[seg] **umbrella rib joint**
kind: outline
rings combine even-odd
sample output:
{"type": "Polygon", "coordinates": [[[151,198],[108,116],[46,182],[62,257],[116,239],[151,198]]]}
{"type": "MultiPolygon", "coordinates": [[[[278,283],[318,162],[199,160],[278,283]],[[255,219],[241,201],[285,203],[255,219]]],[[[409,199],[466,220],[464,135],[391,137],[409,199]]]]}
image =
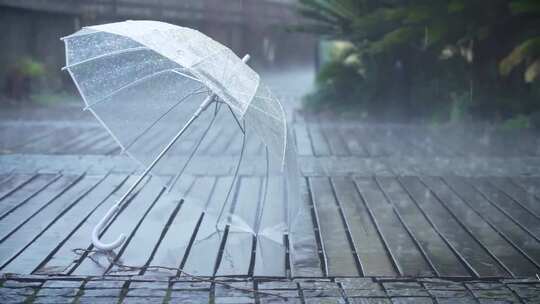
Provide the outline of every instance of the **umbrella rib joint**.
{"type": "MultiPolygon", "coordinates": [[[[109,251],[119,247],[124,243],[127,238],[125,234],[121,234],[116,240],[110,243],[105,243],[100,240],[100,235],[111,220],[122,208],[123,204],[129,196],[162,158],[178,140],[195,120],[216,100],[216,94],[211,94],[203,101],[197,110],[181,129],[170,141],[166,146],[143,172],[135,182],[130,187],[126,192],[108,211],[105,215],[94,228],[92,232],[92,242],[95,247],[101,250],[109,251]]],[[[250,55],[248,54],[241,59],[245,63],[250,59],[250,55]]]]}

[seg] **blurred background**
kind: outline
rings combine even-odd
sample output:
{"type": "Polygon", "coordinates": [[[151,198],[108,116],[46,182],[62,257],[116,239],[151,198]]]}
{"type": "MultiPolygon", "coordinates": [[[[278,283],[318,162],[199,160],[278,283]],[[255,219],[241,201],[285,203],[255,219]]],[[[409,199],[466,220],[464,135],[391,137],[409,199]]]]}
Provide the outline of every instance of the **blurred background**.
{"type": "Polygon", "coordinates": [[[130,19],[154,19],[195,28],[232,48],[240,56],[249,52],[254,60],[249,64],[261,73],[287,105],[331,117],[342,117],[371,122],[419,123],[433,125],[480,122],[512,129],[535,128],[540,126],[540,1],[534,0],[299,0],[159,0],[0,0],[0,17],[3,33],[0,37],[0,104],[4,106],[41,106],[79,100],[72,83],[60,69],[64,64],[63,45],[59,38],[74,32],[84,26],[130,19]]]}
{"type": "Polygon", "coordinates": [[[75,88],[67,73],[60,70],[65,63],[64,45],[59,39],[76,31],[85,26],[134,19],[159,20],[197,29],[231,48],[240,57],[247,53],[253,57],[249,64],[257,71],[263,74],[264,79],[272,86],[279,89],[278,94],[298,99],[307,91],[313,82],[315,56],[316,52],[316,40],[314,36],[301,33],[294,33],[287,29],[290,25],[297,24],[299,19],[294,0],[184,0],[180,1],[170,0],[45,0],[0,0],[0,22],[4,31],[0,38],[0,58],[1,104],[5,106],[45,106],[64,102],[79,101],[75,88]]]}
{"type": "Polygon", "coordinates": [[[322,45],[322,63],[317,79],[317,90],[306,99],[306,104],[316,109],[335,108],[335,100],[340,100],[339,107],[357,107],[361,116],[374,116],[377,120],[384,119],[402,121],[423,121],[434,124],[468,121],[486,121],[503,124],[509,128],[540,126],[540,88],[539,84],[540,62],[540,0],[382,0],[378,1],[362,0],[339,0],[329,1],[303,0],[299,10],[310,22],[296,28],[300,31],[315,33],[327,38],[331,41],[322,45]]]}

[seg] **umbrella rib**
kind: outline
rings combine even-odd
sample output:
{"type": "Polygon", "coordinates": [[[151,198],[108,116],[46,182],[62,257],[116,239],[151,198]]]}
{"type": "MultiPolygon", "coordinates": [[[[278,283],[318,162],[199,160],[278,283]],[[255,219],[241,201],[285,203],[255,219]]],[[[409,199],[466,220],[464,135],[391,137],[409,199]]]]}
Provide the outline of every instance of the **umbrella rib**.
{"type": "Polygon", "coordinates": [[[234,112],[231,107],[227,104],[227,106],[235,121],[242,132],[244,135],[245,133],[245,131],[241,124],[239,120],[236,116],[234,112]]]}
{"type": "Polygon", "coordinates": [[[103,33],[109,34],[109,33],[102,31],[93,29],[92,26],[83,26],[79,31],[74,33],[60,38],[60,40],[64,41],[65,40],[80,37],[96,34],[103,33]],[[82,33],[80,32],[84,30],[88,31],[84,33],[82,33]]]}
{"type": "MultiPolygon", "coordinates": [[[[202,81],[191,75],[186,74],[179,71],[177,70],[179,69],[173,69],[172,72],[185,77],[191,79],[195,81],[203,83],[202,82],[202,81]]],[[[188,69],[182,68],[182,70],[186,70],[188,69]]]]}
{"type": "Polygon", "coordinates": [[[199,87],[187,95],[182,98],[175,104],[164,113],[156,120],[149,126],[138,135],[137,136],[131,143],[126,146],[124,150],[128,150],[130,148],[144,135],[151,129],[159,122],[168,114],[179,105],[188,98],[195,95],[201,94],[206,92],[208,91],[197,91],[205,87],[199,87]]]}
{"type": "Polygon", "coordinates": [[[265,162],[266,160],[265,166],[264,189],[263,194],[262,201],[258,207],[257,209],[256,222],[255,232],[258,237],[260,230],[260,229],[262,222],[262,218],[267,200],[268,191],[269,175],[269,156],[268,147],[265,147],[265,162]]]}
{"type": "Polygon", "coordinates": [[[100,31],[96,31],[85,26],[80,31],[60,38],[61,42],[62,41],[69,39],[86,36],[99,33],[104,33],[100,31]],[[81,33],[79,32],[83,30],[92,30],[92,32],[81,33]]]}
{"type": "Polygon", "coordinates": [[[180,178],[181,177],[195,155],[195,154],[198,150],[202,142],[206,137],[210,129],[213,125],[216,119],[217,115],[219,111],[219,106],[216,102],[216,109],[212,118],[209,124],[201,136],[198,140],[195,146],[191,152],[189,156],[181,170],[179,171],[173,179],[170,184],[169,189],[172,190],[172,188],[180,178]]]}
{"type": "MultiPolygon", "coordinates": [[[[143,77],[133,81],[125,85],[114,91],[99,99],[93,103],[85,107],[84,110],[86,110],[101,102],[102,102],[124,90],[137,84],[141,82],[155,77],[168,72],[172,72],[176,74],[180,74],[174,71],[178,68],[168,68],[170,69],[165,69],[143,77]]],[[[191,78],[189,79],[193,79],[195,78],[191,78]]],[[[199,81],[200,83],[200,80],[196,80],[199,81]]]]}
{"type": "Polygon", "coordinates": [[[62,70],[64,70],[94,61],[100,59],[121,54],[125,53],[136,52],[142,50],[151,50],[147,47],[135,47],[131,48],[128,48],[116,51],[103,54],[83,60],[63,67],[62,70]]]}
{"type": "MultiPolygon", "coordinates": [[[[246,135],[247,134],[243,133],[242,142],[242,146],[240,154],[238,158],[238,159],[233,176],[233,179],[225,197],[225,198],[219,212],[216,222],[216,228],[223,215],[225,207],[226,206],[231,194],[235,184],[237,183],[238,176],[239,174],[239,170],[243,160],[246,144],[246,135]]],[[[245,131],[245,120],[243,126],[245,131]]]]}

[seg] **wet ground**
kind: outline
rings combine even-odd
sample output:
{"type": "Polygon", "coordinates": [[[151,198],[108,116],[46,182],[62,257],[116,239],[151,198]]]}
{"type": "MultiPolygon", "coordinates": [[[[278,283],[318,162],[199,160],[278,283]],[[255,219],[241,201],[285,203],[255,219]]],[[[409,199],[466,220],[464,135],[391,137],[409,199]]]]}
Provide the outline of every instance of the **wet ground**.
{"type": "Polygon", "coordinates": [[[12,277],[0,282],[0,300],[4,303],[82,303],[180,303],[184,304],[221,303],[247,304],[254,303],[268,304],[273,303],[315,304],[332,303],[367,304],[432,304],[507,303],[538,303],[540,287],[536,280],[504,280],[459,282],[437,279],[350,278],[278,280],[269,281],[265,279],[249,280],[224,279],[213,283],[189,280],[185,278],[169,279],[146,277],[142,276],[127,278],[83,278],[79,277],[71,279],[54,278],[31,276],[33,277],[12,277]]]}
{"type": "MultiPolygon", "coordinates": [[[[446,303],[538,303],[537,276],[540,264],[540,136],[533,131],[505,130],[489,126],[456,127],[450,126],[436,127],[394,124],[368,124],[351,121],[339,121],[292,112],[290,118],[299,156],[303,205],[306,212],[298,224],[296,236],[284,236],[283,247],[240,233],[212,234],[205,226],[205,215],[163,192],[160,183],[149,178],[105,233],[111,238],[119,232],[128,232],[128,242],[112,257],[92,252],[72,252],[76,248],[92,250],[88,237],[92,226],[142,169],[120,153],[114,142],[87,113],[81,112],[78,102],[50,108],[26,107],[3,109],[0,114],[0,270],[5,280],[0,291],[0,302],[15,302],[26,299],[41,302],[117,303],[120,298],[125,302],[160,301],[201,303],[213,299],[217,303],[280,303],[282,298],[235,290],[208,283],[176,283],[179,268],[206,278],[219,277],[236,278],[251,289],[267,289],[261,280],[285,280],[270,287],[294,303],[446,303]],[[130,269],[120,268],[118,264],[169,267],[168,271],[142,268],[130,269]],[[343,277],[370,277],[348,281],[343,277]],[[318,279],[307,283],[299,279],[318,279]]],[[[239,143],[229,126],[221,125],[212,132],[194,162],[183,185],[187,190],[208,193],[209,198],[224,196],[215,185],[234,173],[233,160],[239,143]]],[[[261,144],[247,142],[246,160],[255,159],[263,152],[261,144]]],[[[258,164],[239,173],[245,179],[258,172],[258,164]]],[[[173,157],[184,160],[186,155],[181,148],[173,157]]],[[[299,103],[290,102],[288,108],[293,110],[299,103]]]]}

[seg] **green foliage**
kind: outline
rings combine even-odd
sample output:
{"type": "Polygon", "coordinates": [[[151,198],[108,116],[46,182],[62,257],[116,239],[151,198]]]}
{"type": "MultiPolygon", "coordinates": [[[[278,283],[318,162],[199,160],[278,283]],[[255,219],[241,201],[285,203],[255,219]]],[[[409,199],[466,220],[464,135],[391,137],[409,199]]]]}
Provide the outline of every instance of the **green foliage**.
{"type": "Polygon", "coordinates": [[[535,14],[537,15],[540,14],[540,2],[536,0],[516,0],[510,2],[510,9],[513,14],[519,15],[524,14],[524,15],[535,14]]]}
{"type": "Polygon", "coordinates": [[[333,55],[336,57],[322,68],[317,77],[316,82],[318,91],[305,97],[304,101],[305,105],[315,110],[321,110],[334,105],[333,100],[339,100],[340,106],[349,106],[357,104],[359,99],[365,102],[370,99],[370,89],[363,74],[365,68],[362,63],[356,60],[354,53],[350,48],[333,55]]]}
{"type": "Polygon", "coordinates": [[[459,121],[470,116],[494,120],[515,117],[516,121],[508,120],[511,126],[521,121],[522,116],[540,109],[539,94],[534,83],[540,74],[540,0],[416,0],[300,0],[299,11],[308,21],[295,29],[319,34],[330,40],[348,41],[351,45],[345,56],[335,58],[321,69],[317,82],[317,90],[306,98],[306,103],[322,108],[337,104],[361,106],[371,114],[384,113],[397,110],[402,116],[434,121],[459,121]]]}
{"type": "Polygon", "coordinates": [[[504,130],[508,130],[525,129],[530,128],[531,124],[529,117],[528,117],[524,115],[519,115],[515,117],[504,121],[501,127],[504,130]]]}
{"type": "Polygon", "coordinates": [[[43,64],[31,58],[27,57],[26,57],[19,60],[16,65],[16,69],[25,77],[36,78],[41,77],[45,75],[45,68],[43,64]]]}
{"type": "Polygon", "coordinates": [[[7,69],[6,76],[4,80],[4,93],[8,99],[17,100],[30,100],[30,95],[41,83],[45,78],[46,71],[43,64],[29,57],[23,57],[18,60],[11,66],[7,69]]]}
{"type": "MultiPolygon", "coordinates": [[[[523,62],[527,60],[536,59],[536,58],[540,59],[540,36],[538,37],[530,38],[523,42],[513,49],[511,53],[501,61],[499,67],[500,73],[504,76],[508,75],[514,69],[523,62]]],[[[533,76],[530,81],[534,80],[533,76]]]]}
{"type": "Polygon", "coordinates": [[[72,94],[65,92],[52,93],[50,92],[39,92],[41,93],[31,94],[29,99],[33,102],[37,104],[44,105],[51,105],[59,103],[72,102],[77,101],[77,97],[72,94]]]}

